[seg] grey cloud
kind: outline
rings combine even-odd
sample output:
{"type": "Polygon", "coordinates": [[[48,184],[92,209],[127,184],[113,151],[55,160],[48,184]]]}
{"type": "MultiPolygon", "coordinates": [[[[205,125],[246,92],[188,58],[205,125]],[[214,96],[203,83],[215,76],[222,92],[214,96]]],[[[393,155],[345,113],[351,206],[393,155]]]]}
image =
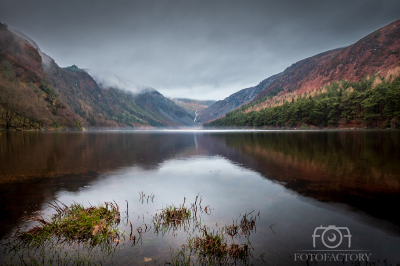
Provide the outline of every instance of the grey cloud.
{"type": "Polygon", "coordinates": [[[367,34],[399,18],[400,1],[345,1],[341,0],[331,1],[292,0],[288,1],[244,1],[240,0],[198,1],[173,0],[157,1],[95,1],[91,0],[49,1],[13,0],[15,1],[0,1],[0,20],[31,37],[48,54],[61,66],[76,65],[82,67],[115,74],[130,84],[129,89],[144,86],[154,87],[166,96],[173,97],[185,96],[200,99],[222,99],[243,88],[256,85],[262,80],[283,70],[294,62],[321,52],[353,43],[367,34]]]}

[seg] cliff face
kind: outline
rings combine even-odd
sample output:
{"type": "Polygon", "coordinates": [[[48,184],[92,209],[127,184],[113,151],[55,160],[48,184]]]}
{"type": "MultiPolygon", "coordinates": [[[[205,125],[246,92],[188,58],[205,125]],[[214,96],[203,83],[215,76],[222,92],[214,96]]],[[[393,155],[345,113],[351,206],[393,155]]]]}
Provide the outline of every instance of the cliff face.
{"type": "Polygon", "coordinates": [[[216,102],[207,108],[200,111],[198,116],[199,122],[205,123],[213,120],[224,115],[228,112],[237,108],[244,104],[248,103],[255,99],[259,94],[261,92],[273,83],[281,74],[277,74],[262,81],[257,85],[249,88],[243,89],[231,95],[223,100],[216,102]]]}
{"type": "Polygon", "coordinates": [[[382,28],[371,33],[352,45],[346,47],[328,51],[300,61],[287,68],[269,87],[257,96],[257,100],[261,98],[277,88],[281,88],[288,92],[294,92],[300,94],[320,88],[330,83],[344,79],[351,81],[359,81],[367,75],[380,75],[383,77],[387,75],[389,71],[400,65],[400,20],[398,20],[382,28]]]}
{"type": "Polygon", "coordinates": [[[87,72],[75,66],[64,68],[59,67],[53,59],[42,52],[35,42],[17,31],[11,32],[6,25],[0,24],[0,60],[2,64],[0,68],[0,85],[2,89],[0,93],[0,112],[3,118],[0,122],[0,128],[7,129],[48,128],[70,128],[91,127],[95,128],[110,127],[169,127],[194,126],[194,115],[187,113],[184,109],[154,90],[138,94],[133,93],[114,88],[101,88],[87,72]]]}

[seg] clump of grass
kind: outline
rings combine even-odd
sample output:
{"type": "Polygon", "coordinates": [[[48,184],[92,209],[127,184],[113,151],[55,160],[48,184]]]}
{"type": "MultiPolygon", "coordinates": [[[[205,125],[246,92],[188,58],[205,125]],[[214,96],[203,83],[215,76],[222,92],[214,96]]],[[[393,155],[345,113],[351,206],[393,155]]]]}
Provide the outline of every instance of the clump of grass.
{"type": "Polygon", "coordinates": [[[223,234],[220,234],[217,232],[208,233],[206,229],[203,229],[203,236],[201,237],[197,236],[190,239],[189,238],[189,242],[195,251],[198,251],[200,255],[205,256],[210,256],[223,257],[228,255],[228,246],[224,238],[223,234]]]}
{"type": "Polygon", "coordinates": [[[255,222],[257,217],[252,215],[253,211],[249,213],[245,213],[239,223],[235,222],[231,223],[233,224],[225,227],[225,231],[229,236],[233,237],[237,235],[237,234],[241,235],[248,236],[254,231],[256,230],[255,222]]]}
{"type": "MultiPolygon", "coordinates": [[[[253,211],[247,214],[246,212],[243,216],[240,222],[239,228],[241,229],[241,234],[246,235],[250,235],[250,231],[251,232],[256,229],[255,225],[256,217],[253,217],[252,213],[255,211],[253,211]]],[[[259,217],[259,214],[258,215],[259,217]]]]}
{"type": "Polygon", "coordinates": [[[189,221],[192,216],[191,214],[191,210],[183,206],[185,205],[180,206],[174,206],[173,204],[165,207],[166,208],[161,209],[161,213],[157,214],[153,216],[153,220],[154,227],[156,232],[160,231],[164,232],[170,229],[176,229],[181,226],[185,225],[187,221],[189,221]]]}
{"type": "Polygon", "coordinates": [[[185,220],[189,218],[190,218],[191,214],[190,210],[182,206],[183,207],[177,207],[173,205],[169,206],[168,206],[162,211],[161,215],[166,223],[172,223],[175,225],[177,225],[181,223],[185,220]]]}
{"type": "Polygon", "coordinates": [[[233,224],[229,226],[225,226],[226,233],[230,236],[232,237],[236,235],[238,232],[238,226],[233,223],[233,224]]]}
{"type": "Polygon", "coordinates": [[[52,216],[50,221],[46,221],[41,217],[33,217],[31,220],[38,222],[38,225],[25,232],[17,232],[16,237],[20,242],[20,244],[29,245],[42,245],[47,241],[55,238],[61,241],[73,241],[89,243],[93,245],[106,241],[112,241],[113,238],[119,236],[117,232],[117,226],[120,221],[120,214],[118,205],[110,202],[106,202],[98,206],[83,207],[83,205],[75,203],[69,206],[56,202],[53,204],[50,203],[51,207],[55,209],[57,213],[52,216]]]}
{"type": "Polygon", "coordinates": [[[224,234],[217,231],[215,232],[207,232],[206,228],[202,229],[203,233],[202,237],[196,236],[188,239],[188,243],[192,250],[198,254],[200,258],[206,259],[210,262],[215,261],[219,261],[219,263],[224,261],[226,262],[230,259],[235,261],[239,259],[245,261],[249,256],[250,252],[247,244],[240,244],[242,245],[231,243],[233,244],[228,245],[227,241],[224,236],[224,234]]]}

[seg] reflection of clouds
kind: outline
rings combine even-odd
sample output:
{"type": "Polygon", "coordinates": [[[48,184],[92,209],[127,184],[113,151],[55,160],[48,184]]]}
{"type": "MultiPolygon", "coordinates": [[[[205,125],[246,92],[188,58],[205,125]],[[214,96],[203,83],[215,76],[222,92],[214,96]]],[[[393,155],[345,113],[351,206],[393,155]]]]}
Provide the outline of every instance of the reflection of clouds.
{"type": "MultiPolygon", "coordinates": [[[[379,248],[382,242],[395,247],[400,245],[399,238],[395,235],[389,236],[380,229],[388,224],[367,214],[358,216],[349,214],[357,208],[348,211],[350,205],[319,202],[311,196],[327,194],[323,191],[307,197],[300,195],[301,188],[294,178],[301,181],[310,176],[303,176],[294,168],[289,168],[292,156],[285,160],[279,150],[288,147],[292,150],[301,145],[290,138],[271,135],[264,140],[265,132],[256,137],[252,134],[214,132],[210,134],[176,133],[117,133],[113,136],[104,137],[102,132],[93,139],[84,139],[83,146],[75,147],[74,139],[62,139],[68,135],[60,134],[60,142],[66,141],[70,150],[65,150],[72,154],[77,150],[85,150],[87,155],[82,162],[71,155],[66,161],[68,166],[83,167],[100,170],[82,182],[83,174],[75,174],[76,179],[68,178],[38,179],[50,186],[42,188],[44,196],[39,202],[51,201],[57,199],[68,205],[77,202],[86,205],[115,200],[124,212],[126,208],[126,199],[129,203],[129,221],[138,223],[136,227],[143,225],[142,216],[147,223],[155,213],[168,204],[181,205],[185,196],[187,203],[193,203],[196,196],[200,194],[203,198],[202,206],[210,205],[212,209],[212,216],[204,216],[204,224],[210,226],[228,224],[245,212],[261,211],[261,220],[257,219],[257,234],[253,235],[252,244],[256,250],[268,250],[269,261],[278,260],[278,266],[283,254],[291,253],[295,250],[307,248],[312,231],[316,225],[342,224],[352,229],[352,234],[358,237],[362,249],[374,250],[374,254],[393,259],[393,252],[379,248]],[[139,200],[140,191],[155,195],[154,202],[142,204],[139,200]],[[57,183],[77,189],[69,191],[62,189],[53,194],[48,193],[57,183]],[[287,184],[275,182],[263,177],[272,172],[269,178],[277,177],[286,178],[287,184]],[[102,163],[109,163],[108,167],[98,168],[96,156],[103,156],[102,163]],[[276,143],[281,140],[272,150],[266,146],[267,142],[276,143]],[[296,185],[289,190],[284,187],[289,184],[296,185]],[[273,223],[276,235],[269,229],[273,223]],[[375,222],[365,222],[367,217],[375,222]]],[[[149,234],[144,236],[144,240],[153,239],[140,248],[164,249],[169,253],[169,245],[159,244],[172,235],[162,239],[149,234]]],[[[177,246],[185,243],[186,237],[178,236],[177,246]]],[[[121,229],[128,233],[131,228],[122,225],[121,229]]],[[[320,147],[324,147],[323,142],[313,139],[320,147]]],[[[48,133],[46,141],[54,141],[48,133]]],[[[15,193],[12,200],[22,198],[15,193]]],[[[37,151],[26,149],[19,152],[37,151]]],[[[22,190],[30,191],[34,186],[22,190]]],[[[340,199],[337,192],[335,198],[340,199]]],[[[31,203],[33,197],[28,197],[31,203]]],[[[44,144],[40,141],[36,144],[44,144]]]]}

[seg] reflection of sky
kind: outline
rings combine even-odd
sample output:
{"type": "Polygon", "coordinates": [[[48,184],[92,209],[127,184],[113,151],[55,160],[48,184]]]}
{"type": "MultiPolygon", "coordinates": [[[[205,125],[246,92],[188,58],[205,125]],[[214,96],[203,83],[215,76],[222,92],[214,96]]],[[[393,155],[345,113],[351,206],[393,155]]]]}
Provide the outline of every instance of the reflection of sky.
{"type": "MultiPolygon", "coordinates": [[[[57,194],[58,199],[68,205],[74,201],[86,204],[115,200],[120,206],[122,211],[126,210],[126,199],[129,203],[129,220],[136,226],[140,226],[144,221],[136,215],[145,216],[145,222],[149,223],[149,217],[168,204],[178,205],[183,203],[183,198],[186,197],[186,204],[194,202],[195,197],[199,194],[203,197],[202,206],[210,205],[212,209],[212,216],[203,215],[203,223],[210,226],[229,224],[241,214],[252,211],[260,212],[261,219],[256,222],[257,232],[249,238],[255,250],[254,255],[258,256],[265,252],[264,258],[281,265],[286,263],[291,264],[291,257],[296,250],[312,249],[312,240],[311,236],[315,227],[331,225],[348,227],[353,235],[352,242],[352,249],[370,250],[373,259],[389,258],[389,262],[399,262],[400,258],[395,249],[399,246],[399,239],[394,236],[390,236],[377,229],[367,226],[358,219],[353,219],[351,213],[346,211],[338,212],[325,203],[318,203],[314,200],[300,196],[250,170],[244,169],[221,157],[193,157],[186,159],[177,159],[166,161],[156,170],[147,171],[137,167],[121,169],[114,173],[105,173],[88,187],[82,189],[78,192],[74,193],[62,191],[57,194]],[[138,193],[142,191],[147,194],[154,193],[154,202],[140,204],[138,193]],[[273,233],[269,227],[274,224],[273,229],[273,233]]],[[[153,235],[145,233],[143,240],[148,240],[143,248],[145,256],[156,257],[162,254],[168,254],[169,246],[160,247],[160,243],[170,243],[174,247],[184,244],[186,236],[180,235],[176,238],[166,237],[160,240],[153,235]],[[165,250],[159,254],[152,249],[165,250]]],[[[123,254],[127,255],[130,251],[124,249],[123,254]]],[[[129,227],[122,228],[129,233],[129,227]]]]}
{"type": "MultiPolygon", "coordinates": [[[[312,234],[317,226],[335,225],[349,228],[352,235],[352,249],[368,249],[373,255],[372,260],[388,258],[388,263],[397,264],[400,260],[397,250],[399,246],[398,227],[361,212],[356,203],[363,203],[364,211],[389,208],[389,204],[377,204],[381,202],[393,203],[389,200],[372,202],[377,206],[370,207],[364,196],[369,196],[368,191],[384,191],[388,187],[394,189],[397,179],[389,174],[396,173],[397,135],[393,133],[373,132],[366,138],[368,132],[318,133],[302,132],[299,139],[296,132],[261,132],[257,133],[245,131],[234,132],[220,131],[173,131],[164,130],[142,132],[28,133],[23,135],[8,133],[0,138],[7,149],[2,149],[2,173],[6,177],[0,192],[4,199],[5,210],[13,210],[11,218],[18,222],[33,214],[25,212],[27,205],[36,204],[45,208],[46,202],[58,199],[68,205],[74,201],[88,205],[106,201],[117,201],[123,213],[126,209],[126,199],[129,203],[129,219],[136,228],[144,223],[149,224],[151,216],[168,204],[182,205],[184,196],[188,207],[198,194],[203,197],[202,207],[209,205],[213,208],[211,216],[203,215],[203,224],[210,226],[229,224],[241,214],[255,210],[262,217],[256,221],[257,233],[251,235],[250,240],[254,249],[255,258],[265,252],[264,258],[272,264],[291,265],[293,254],[296,250],[312,249],[312,234]],[[332,156],[327,159],[335,174],[343,161],[354,165],[339,175],[324,175],[319,170],[325,165],[313,153],[325,150],[341,159],[336,162],[332,156]],[[388,173],[389,178],[382,178],[380,174],[375,180],[364,174],[370,172],[371,165],[382,165],[380,173],[388,173]],[[155,194],[154,202],[140,204],[139,195],[141,191],[155,194]],[[347,202],[340,199],[358,192],[361,188],[362,196],[350,198],[349,205],[341,203],[326,203],[328,198],[335,202],[347,202]],[[303,171],[295,162],[308,162],[315,166],[315,171],[303,171]],[[364,157],[368,160],[356,162],[360,146],[364,157]],[[377,143],[381,143],[389,152],[382,154],[377,143]],[[285,151],[287,157],[275,156],[285,151]],[[348,183],[354,176],[358,183],[348,183]],[[9,175],[18,182],[8,180],[9,175]],[[326,202],[317,201],[322,197],[326,202]],[[327,191],[330,197],[324,197],[327,191]],[[286,184],[270,180],[278,180],[286,184]]],[[[134,256],[143,260],[143,256],[161,259],[169,258],[169,247],[177,247],[186,242],[187,235],[179,233],[177,237],[167,236],[162,237],[147,233],[143,236],[142,245],[121,250],[116,257],[121,258],[134,256]]],[[[8,235],[15,226],[12,219],[5,219],[2,215],[3,233],[8,235]]],[[[129,233],[130,228],[122,224],[121,229],[129,233]]]]}

